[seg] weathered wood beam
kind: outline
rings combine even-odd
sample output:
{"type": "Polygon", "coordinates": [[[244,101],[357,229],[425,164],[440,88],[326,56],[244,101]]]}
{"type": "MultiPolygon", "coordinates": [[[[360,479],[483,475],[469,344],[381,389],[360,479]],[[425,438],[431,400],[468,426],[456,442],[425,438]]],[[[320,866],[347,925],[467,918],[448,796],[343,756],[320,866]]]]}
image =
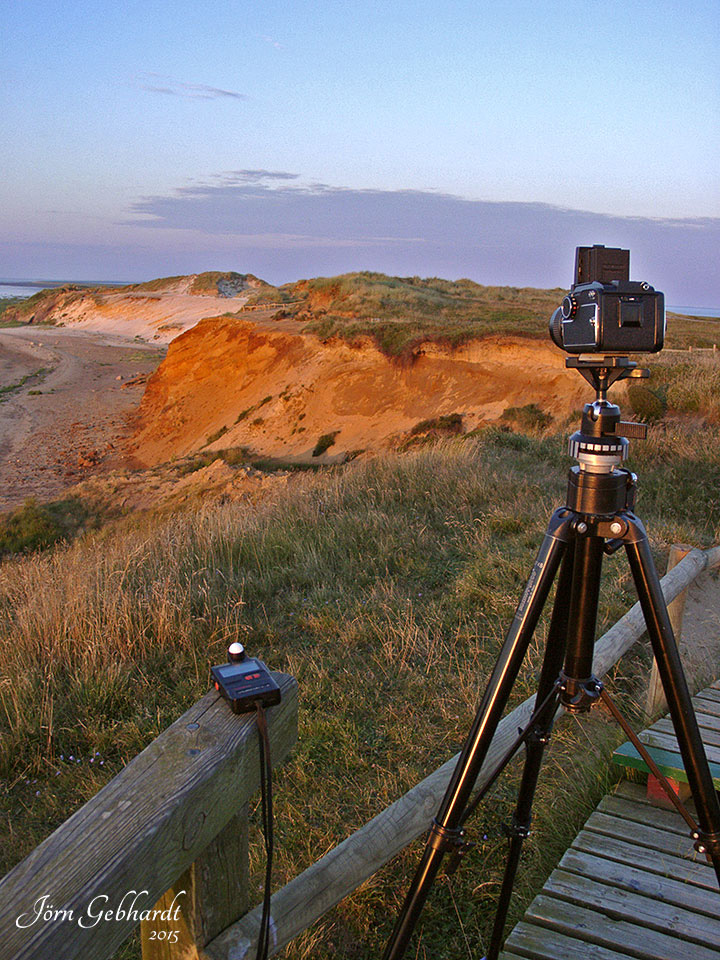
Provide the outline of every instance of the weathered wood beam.
{"type": "MultiPolygon", "coordinates": [[[[110,957],[138,924],[139,912],[150,909],[213,840],[247,800],[259,790],[258,739],[254,715],[236,716],[215,691],[209,692],[157,738],[88,803],[75,813],[0,882],[0,928],[3,932],[2,956],[8,960],[103,960],[110,957]],[[45,908],[66,912],[46,922],[45,908]],[[123,904],[126,916],[116,915],[123,904]],[[132,915],[133,891],[137,891],[132,915]]],[[[275,674],[282,691],[282,703],[267,710],[273,763],[281,762],[297,739],[297,683],[292,677],[275,674]]]]}

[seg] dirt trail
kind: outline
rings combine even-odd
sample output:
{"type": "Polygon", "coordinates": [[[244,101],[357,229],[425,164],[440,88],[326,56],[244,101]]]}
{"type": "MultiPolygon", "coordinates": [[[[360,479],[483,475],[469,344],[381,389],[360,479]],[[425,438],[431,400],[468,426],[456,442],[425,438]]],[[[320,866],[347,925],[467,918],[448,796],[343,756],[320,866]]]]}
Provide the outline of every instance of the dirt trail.
{"type": "Polygon", "coordinates": [[[155,369],[165,352],[159,347],[108,334],[65,329],[23,327],[0,329],[0,510],[20,504],[29,496],[44,500],[56,498],[88,474],[127,465],[122,444],[129,432],[128,416],[136,410],[144,390],[144,379],[155,369]],[[126,385],[135,378],[140,378],[134,385],[126,385]]]}

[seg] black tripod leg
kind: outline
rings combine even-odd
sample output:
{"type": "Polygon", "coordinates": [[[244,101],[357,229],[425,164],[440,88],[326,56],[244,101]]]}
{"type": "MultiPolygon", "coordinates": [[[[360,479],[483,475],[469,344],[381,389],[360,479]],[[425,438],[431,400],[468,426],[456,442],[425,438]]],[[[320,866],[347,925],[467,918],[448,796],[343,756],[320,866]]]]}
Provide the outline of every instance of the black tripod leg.
{"type": "Polygon", "coordinates": [[[691,791],[696,807],[701,834],[696,843],[696,848],[710,858],[720,883],[720,807],[693,709],[690,696],[659,580],[642,523],[632,515],[625,515],[629,528],[625,544],[632,572],[671,716],[691,791]]]}
{"type": "Polygon", "coordinates": [[[436,818],[433,822],[425,850],[410,887],[393,933],[382,960],[399,960],[404,954],[415,926],[446,852],[458,844],[461,818],[505,707],[570,536],[570,523],[574,515],[565,507],[554,513],[499,657],[488,684],[436,818]]]}
{"type": "MultiPolygon", "coordinates": [[[[552,729],[558,701],[557,697],[552,697],[537,720],[527,744],[526,757],[515,810],[510,828],[510,841],[508,855],[486,960],[497,960],[503,941],[504,929],[524,842],[530,831],[532,807],[546,745],[552,729]]],[[[558,580],[544,658],[534,704],[542,704],[558,681],[565,655],[571,589],[573,581],[574,541],[570,542],[565,553],[558,580]]]]}

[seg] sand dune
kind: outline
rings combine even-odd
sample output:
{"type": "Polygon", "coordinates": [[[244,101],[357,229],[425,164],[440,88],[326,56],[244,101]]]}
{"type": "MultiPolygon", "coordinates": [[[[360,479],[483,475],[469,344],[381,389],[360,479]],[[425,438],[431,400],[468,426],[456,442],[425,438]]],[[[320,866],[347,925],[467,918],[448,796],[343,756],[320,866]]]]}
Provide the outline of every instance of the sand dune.
{"type": "Polygon", "coordinates": [[[171,343],[166,358],[149,381],[141,405],[133,452],[140,464],[149,465],[204,449],[244,446],[264,455],[309,460],[321,435],[335,435],[324,459],[341,460],[359,450],[375,449],[395,443],[422,420],[460,413],[463,433],[500,418],[506,407],[534,403],[557,418],[574,409],[587,397],[587,388],[576,374],[566,371],[562,354],[549,343],[518,338],[488,338],[451,349],[428,343],[422,346],[410,365],[400,365],[381,353],[369,340],[356,347],[340,339],[324,342],[314,336],[268,329],[238,318],[205,319],[171,343]]]}

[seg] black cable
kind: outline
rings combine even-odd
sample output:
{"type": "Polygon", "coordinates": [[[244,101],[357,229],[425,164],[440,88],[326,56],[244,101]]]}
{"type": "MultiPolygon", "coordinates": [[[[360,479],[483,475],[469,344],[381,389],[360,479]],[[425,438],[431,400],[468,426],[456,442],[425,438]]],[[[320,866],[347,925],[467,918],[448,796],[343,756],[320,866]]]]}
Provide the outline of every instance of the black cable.
{"type": "Polygon", "coordinates": [[[265,713],[261,703],[256,703],[259,743],[261,800],[263,829],[266,853],[266,867],[262,917],[258,937],[256,960],[267,960],[269,948],[269,936],[272,864],[274,845],[272,795],[272,769],[268,729],[265,713]]]}

